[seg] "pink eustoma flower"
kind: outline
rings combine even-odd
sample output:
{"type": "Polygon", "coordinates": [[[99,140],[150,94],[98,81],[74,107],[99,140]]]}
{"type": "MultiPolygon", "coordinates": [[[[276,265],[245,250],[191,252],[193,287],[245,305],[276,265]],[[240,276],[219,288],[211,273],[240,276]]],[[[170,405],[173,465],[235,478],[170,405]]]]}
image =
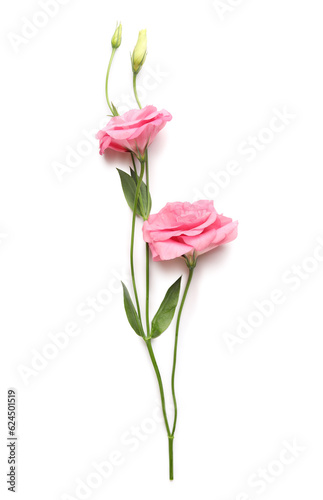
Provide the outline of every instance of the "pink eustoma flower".
{"type": "Polygon", "coordinates": [[[122,115],[112,117],[106,126],[97,133],[96,137],[100,142],[100,154],[102,155],[106,150],[110,149],[121,152],[133,152],[135,155],[143,157],[146,149],[153,141],[160,130],[165,126],[166,122],[172,119],[172,115],[165,110],[158,111],[156,107],[150,105],[140,109],[130,110],[122,115]]]}
{"type": "Polygon", "coordinates": [[[217,213],[213,205],[213,201],[205,200],[201,200],[194,203],[182,202],[167,203],[166,205],[159,213],[150,215],[148,220],[143,223],[143,235],[144,239],[149,245],[154,261],[170,260],[182,256],[197,256],[233,240],[237,237],[237,230],[238,222],[217,213]]]}

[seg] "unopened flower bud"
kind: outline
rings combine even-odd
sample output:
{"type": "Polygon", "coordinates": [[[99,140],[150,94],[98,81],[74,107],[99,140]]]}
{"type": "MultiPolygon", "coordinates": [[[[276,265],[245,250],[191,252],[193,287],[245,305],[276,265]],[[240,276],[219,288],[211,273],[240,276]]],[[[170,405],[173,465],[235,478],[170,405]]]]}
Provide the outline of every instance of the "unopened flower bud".
{"type": "Polygon", "coordinates": [[[140,70],[145,61],[147,53],[147,40],[146,29],[139,31],[139,33],[138,40],[133,52],[131,60],[132,62],[132,69],[134,74],[137,74],[140,70]]]}
{"type": "Polygon", "coordinates": [[[120,46],[122,38],[122,26],[120,22],[118,26],[117,24],[117,27],[111,40],[111,42],[112,48],[116,49],[120,46]]]}

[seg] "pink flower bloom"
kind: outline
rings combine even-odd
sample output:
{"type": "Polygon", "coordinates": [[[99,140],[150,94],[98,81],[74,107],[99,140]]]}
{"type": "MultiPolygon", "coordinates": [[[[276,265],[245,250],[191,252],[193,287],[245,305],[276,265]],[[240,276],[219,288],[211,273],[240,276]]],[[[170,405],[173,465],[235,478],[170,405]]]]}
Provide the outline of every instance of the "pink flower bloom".
{"type": "Polygon", "coordinates": [[[147,106],[142,109],[135,109],[127,112],[120,116],[113,117],[103,129],[99,131],[96,137],[100,142],[100,152],[101,156],[107,149],[112,149],[121,152],[133,152],[134,154],[143,156],[146,148],[152,143],[158,133],[173,116],[165,110],[157,111],[157,108],[153,106],[147,106]]]}
{"type": "Polygon", "coordinates": [[[144,239],[149,245],[154,261],[169,260],[185,255],[189,258],[195,250],[195,256],[202,254],[231,241],[237,237],[237,230],[238,222],[217,213],[213,205],[213,201],[205,200],[201,200],[192,204],[179,202],[169,203],[158,213],[150,215],[148,219],[143,225],[143,235],[144,239]]]}

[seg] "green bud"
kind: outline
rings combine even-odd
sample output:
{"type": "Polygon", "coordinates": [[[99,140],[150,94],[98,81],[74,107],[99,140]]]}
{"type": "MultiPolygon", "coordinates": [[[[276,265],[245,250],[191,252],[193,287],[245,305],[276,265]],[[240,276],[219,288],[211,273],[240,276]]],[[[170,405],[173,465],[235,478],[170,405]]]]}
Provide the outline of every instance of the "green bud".
{"type": "Polygon", "coordinates": [[[117,27],[111,40],[111,42],[112,48],[116,49],[121,45],[122,35],[122,26],[120,22],[118,26],[117,24],[117,27]]]}
{"type": "Polygon", "coordinates": [[[131,60],[132,62],[132,69],[134,74],[137,74],[140,70],[145,61],[147,53],[147,40],[146,29],[140,31],[138,36],[138,40],[133,52],[131,60]]]}

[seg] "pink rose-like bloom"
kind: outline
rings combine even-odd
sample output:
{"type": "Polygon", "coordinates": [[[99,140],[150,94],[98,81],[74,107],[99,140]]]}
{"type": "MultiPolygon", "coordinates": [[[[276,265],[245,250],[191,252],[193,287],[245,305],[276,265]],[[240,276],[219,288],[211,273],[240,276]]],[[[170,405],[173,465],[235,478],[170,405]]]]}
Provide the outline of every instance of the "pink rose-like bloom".
{"type": "Polygon", "coordinates": [[[201,200],[192,204],[187,202],[180,202],[168,203],[159,213],[150,215],[148,219],[143,225],[143,238],[149,245],[154,261],[170,260],[185,255],[189,257],[193,255],[194,251],[196,257],[217,247],[233,240],[237,237],[237,230],[238,222],[217,213],[213,205],[213,201],[205,200],[201,200]]]}
{"type": "Polygon", "coordinates": [[[166,122],[172,119],[172,115],[165,110],[158,111],[156,107],[150,105],[143,108],[131,110],[120,116],[112,117],[106,126],[97,133],[96,137],[100,142],[100,152],[101,156],[108,148],[120,152],[132,152],[138,156],[138,151],[143,157],[146,147],[151,144],[160,130],[165,126],[166,122]]]}

